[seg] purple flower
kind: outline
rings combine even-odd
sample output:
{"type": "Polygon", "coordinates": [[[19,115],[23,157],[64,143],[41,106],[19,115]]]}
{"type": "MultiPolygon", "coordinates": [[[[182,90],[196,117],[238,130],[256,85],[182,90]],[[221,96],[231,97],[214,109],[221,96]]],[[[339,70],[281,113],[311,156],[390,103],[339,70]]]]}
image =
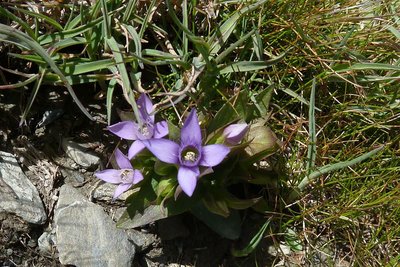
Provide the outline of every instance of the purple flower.
{"type": "Polygon", "coordinates": [[[225,157],[229,153],[230,149],[224,145],[220,144],[215,144],[202,146],[202,139],[201,132],[195,108],[193,109],[186,120],[181,130],[180,144],[174,142],[166,139],[150,139],[142,141],[145,146],[161,161],[172,164],[178,165],[178,182],[182,189],[188,196],[192,196],[197,183],[197,179],[200,174],[199,166],[203,166],[209,168],[218,165],[225,157]]]}
{"type": "Polygon", "coordinates": [[[120,169],[107,169],[100,171],[94,173],[96,177],[106,182],[114,184],[119,184],[114,193],[113,200],[120,196],[123,192],[127,191],[131,186],[138,183],[143,180],[143,176],[140,171],[133,168],[130,162],[126,156],[118,149],[116,149],[115,154],[115,158],[118,165],[120,169]]]}
{"type": "Polygon", "coordinates": [[[124,139],[131,140],[135,140],[131,145],[128,151],[128,158],[131,159],[138,153],[144,149],[145,147],[141,140],[144,140],[154,138],[162,138],[168,134],[168,126],[166,121],[155,123],[154,115],[150,115],[153,110],[153,105],[150,99],[143,93],[139,98],[137,102],[139,111],[139,116],[142,122],[141,128],[138,123],[131,121],[123,121],[109,126],[108,129],[110,131],[114,134],[124,139]]]}
{"type": "Polygon", "coordinates": [[[238,124],[234,124],[230,125],[224,129],[223,134],[224,137],[226,142],[231,145],[235,145],[239,144],[247,132],[248,128],[248,125],[245,123],[242,123],[238,124]]]}

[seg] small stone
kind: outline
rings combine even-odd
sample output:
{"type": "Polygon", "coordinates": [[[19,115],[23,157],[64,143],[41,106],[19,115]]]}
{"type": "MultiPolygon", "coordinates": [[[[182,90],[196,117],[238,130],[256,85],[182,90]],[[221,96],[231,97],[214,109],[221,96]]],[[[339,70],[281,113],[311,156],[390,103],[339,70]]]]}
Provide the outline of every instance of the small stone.
{"type": "Polygon", "coordinates": [[[24,173],[14,156],[9,153],[0,151],[0,207],[0,212],[5,211],[5,212],[14,214],[20,217],[27,222],[35,224],[42,224],[47,220],[47,216],[42,201],[36,188],[24,173]]]}
{"type": "Polygon", "coordinates": [[[149,233],[147,233],[133,229],[129,229],[125,231],[128,235],[129,240],[133,242],[135,245],[138,253],[139,252],[144,251],[157,241],[157,236],[153,234],[149,233]]]}
{"type": "Polygon", "coordinates": [[[6,250],[6,252],[7,256],[11,256],[13,254],[13,250],[9,248],[6,250]]]}
{"type": "Polygon", "coordinates": [[[57,248],[59,252],[59,259],[61,263],[65,265],[86,266],[110,266],[131,267],[135,252],[135,246],[129,241],[128,236],[122,229],[117,229],[114,222],[108,216],[104,211],[102,207],[89,201],[76,189],[67,184],[62,186],[60,190],[59,199],[55,212],[55,219],[54,223],[56,231],[57,241],[57,248]]]}
{"type": "Polygon", "coordinates": [[[100,158],[92,152],[89,152],[87,148],[84,147],[84,146],[73,141],[68,138],[63,138],[62,142],[62,146],[67,155],[72,159],[79,165],[83,167],[83,168],[90,169],[97,167],[100,163],[100,158]]]}
{"type": "Polygon", "coordinates": [[[56,243],[56,238],[54,228],[52,231],[46,232],[48,231],[45,232],[39,237],[38,242],[38,247],[40,252],[45,255],[51,255],[53,251],[53,248],[56,243]]]}
{"type": "Polygon", "coordinates": [[[64,178],[64,182],[70,184],[74,186],[82,186],[85,181],[85,176],[81,173],[78,171],[71,169],[65,168],[61,168],[61,173],[64,178]]]}
{"type": "Polygon", "coordinates": [[[291,254],[291,250],[289,246],[282,244],[280,244],[278,249],[277,247],[272,245],[268,247],[268,253],[273,256],[281,255],[281,254],[285,255],[289,255],[291,254]]]}
{"type": "Polygon", "coordinates": [[[37,244],[36,240],[32,239],[30,239],[27,244],[29,246],[27,247],[34,248],[38,245],[37,244]]]}
{"type": "MultiPolygon", "coordinates": [[[[97,200],[107,201],[111,201],[115,191],[118,186],[118,185],[107,183],[103,183],[96,187],[93,192],[93,198],[97,200]]],[[[119,196],[118,199],[124,201],[131,195],[134,190],[128,190],[119,196]]]]}

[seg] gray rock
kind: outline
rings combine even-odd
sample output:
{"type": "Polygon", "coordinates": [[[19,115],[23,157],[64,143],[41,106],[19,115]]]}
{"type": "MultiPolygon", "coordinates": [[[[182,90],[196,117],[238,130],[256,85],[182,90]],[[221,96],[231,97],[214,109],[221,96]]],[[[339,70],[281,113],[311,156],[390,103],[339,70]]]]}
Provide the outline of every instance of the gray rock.
{"type": "MultiPolygon", "coordinates": [[[[109,183],[102,183],[95,188],[92,193],[92,197],[97,200],[107,201],[111,201],[115,191],[118,186],[118,185],[113,184],[109,183]]],[[[128,190],[119,196],[118,199],[124,201],[135,191],[133,190],[128,190]]]]}
{"type": "MultiPolygon", "coordinates": [[[[160,205],[150,205],[149,207],[145,208],[143,212],[138,212],[131,218],[127,220],[119,221],[119,226],[122,228],[127,229],[140,227],[154,222],[158,220],[163,219],[168,217],[168,215],[164,208],[160,205]]],[[[124,217],[126,209],[127,208],[123,208],[116,211],[116,217],[120,220],[124,217]]]]}
{"type": "Polygon", "coordinates": [[[151,246],[152,244],[156,243],[158,239],[156,235],[154,234],[148,233],[133,229],[126,230],[129,240],[136,246],[137,252],[140,252],[145,250],[151,246]]]}
{"type": "Polygon", "coordinates": [[[61,263],[65,265],[70,264],[82,267],[97,266],[131,266],[135,253],[135,246],[129,242],[127,234],[122,229],[117,229],[113,221],[107,215],[100,206],[90,202],[76,189],[69,185],[63,185],[60,190],[59,200],[55,212],[55,225],[57,241],[57,248],[59,252],[59,259],[61,263]]]}
{"type": "Polygon", "coordinates": [[[61,174],[63,175],[64,179],[64,183],[67,183],[73,185],[74,187],[81,186],[84,184],[85,180],[85,175],[76,170],[65,168],[61,168],[61,174]]]}
{"type": "Polygon", "coordinates": [[[54,250],[54,246],[56,245],[56,238],[54,229],[51,231],[46,231],[39,237],[38,242],[39,251],[44,255],[52,255],[54,250]]]}
{"type": "Polygon", "coordinates": [[[38,191],[22,170],[17,161],[12,154],[0,151],[0,212],[4,211],[10,213],[17,215],[27,222],[35,224],[42,224],[48,219],[42,202],[39,195],[38,191]]]}
{"type": "Polygon", "coordinates": [[[62,146],[67,155],[76,162],[76,163],[84,168],[89,169],[94,168],[100,164],[100,158],[92,152],[88,151],[88,149],[84,147],[84,146],[73,141],[68,138],[63,138],[62,142],[62,146]]]}

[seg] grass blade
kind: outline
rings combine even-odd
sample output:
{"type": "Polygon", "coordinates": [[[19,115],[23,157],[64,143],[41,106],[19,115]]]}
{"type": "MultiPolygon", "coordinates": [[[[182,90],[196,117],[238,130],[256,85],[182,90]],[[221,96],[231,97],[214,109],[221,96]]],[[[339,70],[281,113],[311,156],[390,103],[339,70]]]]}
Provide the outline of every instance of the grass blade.
{"type": "Polygon", "coordinates": [[[39,13],[32,12],[27,10],[14,7],[11,7],[11,9],[15,10],[37,19],[40,19],[52,26],[57,30],[59,31],[63,31],[63,28],[58,22],[51,18],[43,14],[39,13]]]}
{"type": "Polygon", "coordinates": [[[115,87],[116,83],[117,85],[117,80],[115,79],[111,79],[107,87],[106,105],[107,111],[107,122],[109,126],[111,123],[111,116],[112,100],[113,94],[115,87]]]}
{"type": "Polygon", "coordinates": [[[312,82],[311,95],[310,94],[309,113],[309,141],[307,157],[307,169],[308,175],[310,174],[311,170],[315,165],[316,155],[316,139],[315,118],[315,97],[316,79],[314,78],[312,82]]]}
{"type": "Polygon", "coordinates": [[[235,257],[245,257],[252,253],[255,249],[259,243],[262,239],[267,228],[268,228],[270,221],[270,219],[268,219],[256,234],[251,240],[248,245],[244,248],[240,250],[232,249],[232,255],[235,257]]]}
{"type": "Polygon", "coordinates": [[[46,70],[44,69],[40,71],[39,77],[40,78],[36,79],[35,85],[33,86],[31,94],[29,98],[28,103],[24,110],[23,114],[22,114],[20,122],[20,126],[24,123],[27,116],[31,108],[33,103],[36,98],[38,92],[43,80],[44,74],[45,76],[46,70]]]}
{"type": "Polygon", "coordinates": [[[266,0],[262,0],[255,3],[245,7],[238,11],[228,19],[219,27],[217,27],[217,32],[210,38],[209,42],[208,42],[211,48],[210,49],[210,55],[214,55],[218,53],[221,48],[226,42],[236,27],[236,25],[239,19],[244,15],[256,9],[268,1],[266,0]]]}
{"type": "Polygon", "coordinates": [[[0,24],[0,35],[4,35],[20,40],[20,42],[36,52],[40,56],[43,58],[50,67],[60,78],[63,82],[75,102],[81,110],[89,119],[93,120],[93,118],[87,111],[83,106],[75,94],[71,86],[65,76],[61,71],[47,52],[35,41],[30,37],[24,33],[18,30],[4,24],[0,24]]]}
{"type": "Polygon", "coordinates": [[[283,59],[286,54],[287,53],[284,53],[273,59],[265,61],[241,61],[232,63],[226,66],[221,67],[220,70],[220,74],[225,74],[235,72],[245,72],[259,70],[264,69],[275,64],[279,62],[283,59]]]}
{"type": "Polygon", "coordinates": [[[13,89],[19,88],[24,86],[32,82],[36,81],[39,75],[40,74],[34,74],[36,75],[31,75],[33,76],[29,78],[24,81],[17,83],[14,84],[0,85],[0,90],[13,89]]]}
{"type": "Polygon", "coordinates": [[[298,188],[301,191],[311,182],[315,179],[322,175],[327,173],[345,168],[361,162],[373,156],[379,152],[385,147],[381,146],[354,159],[347,161],[343,161],[338,163],[326,165],[318,170],[313,172],[309,175],[307,176],[299,183],[298,188]]]}
{"type": "Polygon", "coordinates": [[[123,56],[116,41],[113,37],[109,37],[111,38],[106,39],[106,41],[112,52],[114,56],[115,61],[122,83],[122,87],[125,97],[128,102],[132,107],[136,119],[139,124],[141,124],[141,122],[138,109],[132,89],[131,89],[129,77],[128,73],[126,69],[123,56]]]}

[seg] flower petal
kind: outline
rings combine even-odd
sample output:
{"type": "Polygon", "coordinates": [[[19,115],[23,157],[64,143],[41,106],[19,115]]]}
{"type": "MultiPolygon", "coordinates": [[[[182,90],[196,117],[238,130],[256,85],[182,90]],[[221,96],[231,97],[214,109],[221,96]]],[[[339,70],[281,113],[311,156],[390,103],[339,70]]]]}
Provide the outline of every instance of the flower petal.
{"type": "Polygon", "coordinates": [[[118,184],[122,182],[121,177],[121,172],[120,170],[112,169],[104,169],[106,170],[99,171],[94,173],[95,176],[100,179],[104,181],[109,183],[118,184]]]}
{"type": "Polygon", "coordinates": [[[131,145],[128,151],[128,159],[132,159],[133,158],[146,147],[145,146],[140,140],[135,140],[131,145]]]}
{"type": "Polygon", "coordinates": [[[154,125],[154,130],[153,137],[156,138],[161,138],[165,136],[169,133],[168,125],[166,121],[162,121],[157,123],[154,125]]]}
{"type": "Polygon", "coordinates": [[[196,113],[196,109],[192,109],[192,110],[186,120],[181,130],[181,145],[184,146],[193,145],[191,146],[196,146],[200,147],[202,142],[201,130],[199,124],[198,118],[196,113]]]}
{"type": "Polygon", "coordinates": [[[120,184],[116,189],[113,196],[113,200],[115,200],[117,198],[123,193],[129,189],[132,185],[133,184],[120,184]]]}
{"type": "Polygon", "coordinates": [[[121,169],[133,169],[132,165],[128,158],[117,148],[114,153],[116,161],[116,162],[120,168],[121,169]]]}
{"type": "Polygon", "coordinates": [[[178,172],[178,180],[179,184],[184,192],[190,197],[193,193],[196,187],[197,181],[197,177],[199,174],[199,169],[196,167],[190,168],[182,166],[180,166],[178,172]]]}
{"type": "Polygon", "coordinates": [[[149,118],[151,123],[154,123],[154,115],[149,116],[149,115],[153,110],[153,105],[150,99],[145,93],[141,94],[137,102],[138,106],[139,106],[139,110],[141,114],[142,118],[146,123],[149,118]]]}
{"type": "Polygon", "coordinates": [[[136,184],[143,180],[144,178],[142,174],[139,170],[134,170],[133,180],[133,184],[136,184]]]}
{"type": "Polygon", "coordinates": [[[147,140],[142,140],[142,142],[147,148],[150,151],[161,161],[172,164],[178,164],[179,160],[179,145],[174,142],[170,140],[164,139],[149,139],[147,140]]]}
{"type": "Polygon", "coordinates": [[[212,167],[218,165],[227,155],[230,151],[230,149],[224,145],[218,144],[211,144],[213,145],[208,145],[203,147],[202,150],[202,157],[200,160],[199,165],[208,167],[212,167]]]}
{"type": "Polygon", "coordinates": [[[242,123],[240,124],[234,124],[230,125],[224,129],[223,134],[225,137],[225,139],[228,144],[235,145],[241,142],[241,141],[247,132],[248,128],[248,126],[246,123],[242,123]]]}
{"type": "Polygon", "coordinates": [[[137,137],[135,133],[138,131],[137,126],[134,122],[130,121],[124,121],[108,126],[108,130],[121,138],[129,140],[133,140],[137,139],[137,137]]]}

